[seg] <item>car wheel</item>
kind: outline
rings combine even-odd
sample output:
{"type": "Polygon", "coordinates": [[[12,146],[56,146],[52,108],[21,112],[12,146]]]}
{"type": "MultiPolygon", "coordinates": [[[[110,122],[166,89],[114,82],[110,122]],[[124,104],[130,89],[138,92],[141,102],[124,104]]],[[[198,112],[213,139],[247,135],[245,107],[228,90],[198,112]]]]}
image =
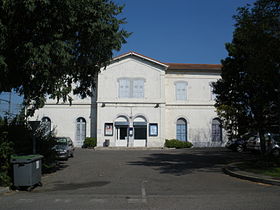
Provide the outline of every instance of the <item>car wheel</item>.
{"type": "Polygon", "coordinates": [[[242,145],[238,145],[236,149],[238,153],[239,152],[243,152],[244,150],[243,146],[242,145]]]}
{"type": "Polygon", "coordinates": [[[275,157],[279,157],[280,154],[280,150],[279,149],[276,149],[272,150],[272,155],[275,157]]]}

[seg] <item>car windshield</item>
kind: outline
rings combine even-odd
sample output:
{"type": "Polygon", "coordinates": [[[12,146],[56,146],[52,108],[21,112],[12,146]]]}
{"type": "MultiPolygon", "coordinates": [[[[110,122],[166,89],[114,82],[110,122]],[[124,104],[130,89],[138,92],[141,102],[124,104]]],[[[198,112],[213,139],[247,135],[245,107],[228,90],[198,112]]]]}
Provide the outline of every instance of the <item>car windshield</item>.
{"type": "Polygon", "coordinates": [[[56,144],[59,145],[67,145],[67,139],[65,138],[56,138],[55,141],[56,139],[56,144]]]}

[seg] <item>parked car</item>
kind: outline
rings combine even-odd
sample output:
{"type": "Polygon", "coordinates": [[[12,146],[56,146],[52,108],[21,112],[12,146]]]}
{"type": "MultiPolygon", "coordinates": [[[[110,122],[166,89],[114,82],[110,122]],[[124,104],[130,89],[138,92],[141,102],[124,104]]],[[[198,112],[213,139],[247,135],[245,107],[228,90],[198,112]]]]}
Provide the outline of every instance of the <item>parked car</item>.
{"type": "Polygon", "coordinates": [[[238,138],[233,139],[228,141],[226,144],[226,148],[230,149],[234,151],[241,152],[245,151],[247,148],[246,146],[248,139],[251,135],[250,133],[247,133],[243,135],[238,138]]]}
{"type": "Polygon", "coordinates": [[[260,139],[258,134],[254,134],[256,135],[251,136],[248,140],[246,144],[246,148],[251,151],[254,152],[259,152],[260,150],[260,139]]]}
{"type": "Polygon", "coordinates": [[[74,155],[74,146],[72,141],[70,137],[55,137],[56,144],[54,148],[57,154],[57,158],[60,159],[68,160],[69,157],[73,157],[74,155]]]}
{"type": "Polygon", "coordinates": [[[271,154],[276,157],[279,157],[280,155],[280,134],[270,133],[269,133],[265,136],[266,140],[266,143],[267,151],[271,154]]]}
{"type": "MultiPolygon", "coordinates": [[[[270,133],[265,133],[264,138],[265,136],[266,151],[274,156],[280,156],[280,134],[270,133]]],[[[255,152],[261,152],[260,139],[259,135],[255,135],[251,137],[250,137],[248,141],[246,146],[248,150],[255,152]]]]}

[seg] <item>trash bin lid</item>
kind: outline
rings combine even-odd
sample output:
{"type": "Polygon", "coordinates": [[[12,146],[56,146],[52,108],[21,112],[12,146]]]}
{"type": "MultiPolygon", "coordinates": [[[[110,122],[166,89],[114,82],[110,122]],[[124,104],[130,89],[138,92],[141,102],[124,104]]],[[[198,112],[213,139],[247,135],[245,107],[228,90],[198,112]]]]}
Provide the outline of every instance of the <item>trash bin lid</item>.
{"type": "Polygon", "coordinates": [[[40,160],[44,157],[41,155],[36,154],[34,155],[12,155],[11,158],[11,163],[28,163],[33,162],[37,160],[40,160]]]}

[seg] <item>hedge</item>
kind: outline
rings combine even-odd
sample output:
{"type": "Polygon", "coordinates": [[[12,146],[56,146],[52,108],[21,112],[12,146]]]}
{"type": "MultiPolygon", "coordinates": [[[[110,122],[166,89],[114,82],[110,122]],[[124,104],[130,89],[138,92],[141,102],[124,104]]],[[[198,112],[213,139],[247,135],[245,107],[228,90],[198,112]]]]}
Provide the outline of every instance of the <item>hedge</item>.
{"type": "Polygon", "coordinates": [[[176,139],[172,139],[170,140],[166,139],[165,143],[165,147],[170,148],[189,148],[193,146],[194,145],[190,142],[181,141],[176,139]]]}
{"type": "Polygon", "coordinates": [[[81,147],[86,148],[92,148],[96,147],[97,143],[97,139],[96,138],[88,137],[84,140],[83,146],[81,147]]]}

